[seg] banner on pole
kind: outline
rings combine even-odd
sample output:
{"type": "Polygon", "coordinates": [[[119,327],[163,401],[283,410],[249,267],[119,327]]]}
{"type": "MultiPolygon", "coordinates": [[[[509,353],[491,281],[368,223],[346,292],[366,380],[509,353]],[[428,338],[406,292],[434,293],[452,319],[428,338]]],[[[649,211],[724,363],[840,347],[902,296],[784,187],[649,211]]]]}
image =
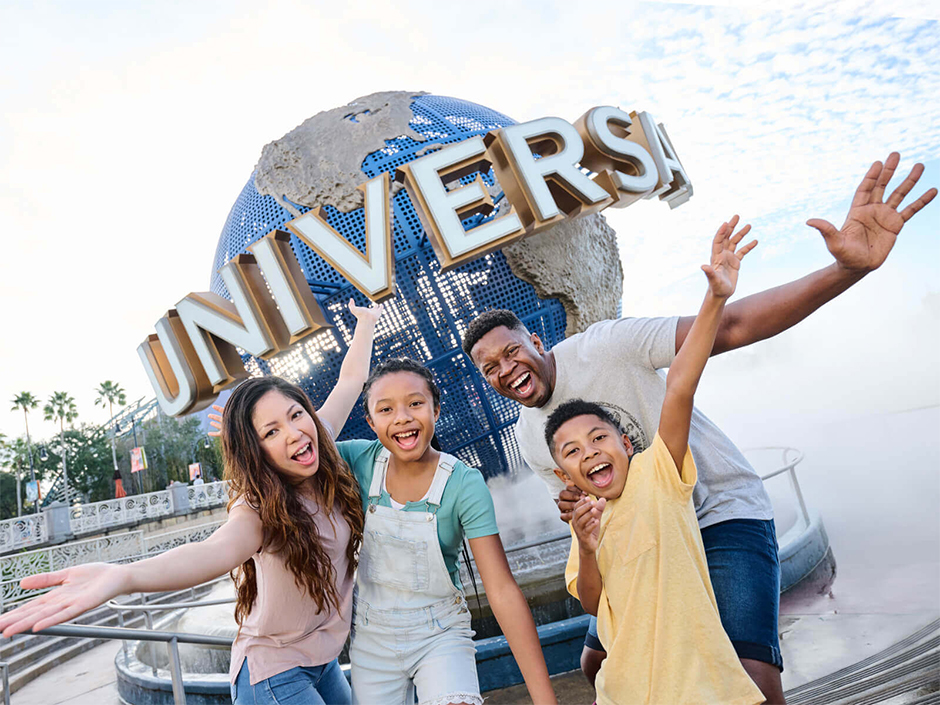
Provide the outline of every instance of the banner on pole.
{"type": "Polygon", "coordinates": [[[193,463],[188,466],[189,467],[190,481],[194,480],[198,477],[202,477],[201,463],[193,463]]]}
{"type": "Polygon", "coordinates": [[[36,503],[40,498],[39,493],[39,485],[38,481],[29,481],[26,485],[26,498],[28,502],[36,503]]]}
{"type": "Polygon", "coordinates": [[[131,468],[132,472],[138,472],[147,469],[148,465],[145,449],[144,447],[131,448],[131,468]]]}

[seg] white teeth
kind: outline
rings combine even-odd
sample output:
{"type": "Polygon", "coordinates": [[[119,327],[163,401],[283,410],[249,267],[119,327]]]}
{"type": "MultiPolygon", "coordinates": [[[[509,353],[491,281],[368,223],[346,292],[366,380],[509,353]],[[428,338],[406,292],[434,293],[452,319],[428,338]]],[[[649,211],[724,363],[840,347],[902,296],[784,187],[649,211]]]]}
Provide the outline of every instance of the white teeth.
{"type": "Polygon", "coordinates": [[[517,389],[524,383],[528,381],[530,377],[530,373],[526,372],[516,380],[510,384],[511,388],[517,389]]]}
{"type": "Polygon", "coordinates": [[[292,458],[296,458],[310,450],[310,443],[308,443],[302,448],[293,455],[292,458]]]}
{"type": "Polygon", "coordinates": [[[593,467],[589,470],[588,475],[591,475],[599,471],[610,467],[610,464],[606,463],[602,463],[593,467]]]}
{"type": "Polygon", "coordinates": [[[411,430],[413,431],[403,432],[405,433],[395,434],[396,439],[397,438],[407,438],[417,434],[417,430],[411,430]]]}

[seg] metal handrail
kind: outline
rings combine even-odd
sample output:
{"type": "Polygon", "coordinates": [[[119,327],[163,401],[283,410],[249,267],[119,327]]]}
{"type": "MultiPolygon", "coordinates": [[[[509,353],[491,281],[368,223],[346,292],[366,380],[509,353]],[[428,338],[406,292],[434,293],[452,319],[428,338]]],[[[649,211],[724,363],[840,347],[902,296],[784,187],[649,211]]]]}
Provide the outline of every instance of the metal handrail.
{"type": "Polygon", "coordinates": [[[4,701],[4,705],[10,705],[9,678],[9,662],[0,662],[0,670],[2,670],[3,697],[4,701]]]}
{"type": "Polygon", "coordinates": [[[120,611],[138,611],[142,612],[155,611],[170,611],[178,609],[184,609],[215,605],[235,603],[238,599],[233,597],[213,600],[176,603],[169,603],[138,605],[126,605],[118,603],[114,600],[107,601],[106,606],[112,609],[120,611]]]}
{"type": "Polygon", "coordinates": [[[800,463],[805,457],[804,453],[800,450],[792,447],[776,446],[764,446],[744,449],[748,451],[782,451],[784,466],[767,474],[760,476],[761,481],[766,480],[788,471],[794,470],[796,465],[800,463]],[[791,452],[798,454],[792,461],[788,462],[787,454],[791,452]]]}
{"type": "Polygon", "coordinates": [[[156,631],[115,627],[86,626],[70,624],[63,624],[44,629],[36,633],[43,635],[83,638],[135,640],[167,643],[174,701],[175,705],[185,705],[186,701],[178,644],[183,643],[214,646],[232,646],[234,640],[223,637],[176,632],[156,631]]]}
{"type": "MultiPolygon", "coordinates": [[[[151,631],[154,629],[153,612],[162,611],[171,611],[175,609],[187,609],[193,607],[232,603],[236,602],[236,598],[222,598],[224,599],[200,602],[177,603],[141,604],[137,605],[120,603],[115,600],[109,601],[104,605],[117,612],[118,621],[120,628],[124,628],[124,612],[131,611],[142,611],[147,629],[151,631]]],[[[228,573],[196,586],[189,588],[191,596],[195,599],[195,589],[203,587],[207,587],[216,583],[229,579],[228,573]]],[[[157,676],[156,657],[151,643],[152,675],[157,676]]],[[[125,664],[129,661],[127,640],[122,640],[122,649],[125,664]]],[[[146,600],[147,593],[141,593],[142,599],[146,600]]]]}
{"type": "Polygon", "coordinates": [[[789,477],[791,488],[797,499],[798,504],[805,527],[809,527],[811,523],[809,514],[795,470],[796,466],[804,459],[805,455],[801,450],[792,447],[776,446],[765,446],[745,449],[747,451],[782,451],[783,466],[762,476],[760,480],[764,481],[782,474],[787,473],[789,477]],[[787,457],[791,452],[796,454],[792,460],[787,457]]]}

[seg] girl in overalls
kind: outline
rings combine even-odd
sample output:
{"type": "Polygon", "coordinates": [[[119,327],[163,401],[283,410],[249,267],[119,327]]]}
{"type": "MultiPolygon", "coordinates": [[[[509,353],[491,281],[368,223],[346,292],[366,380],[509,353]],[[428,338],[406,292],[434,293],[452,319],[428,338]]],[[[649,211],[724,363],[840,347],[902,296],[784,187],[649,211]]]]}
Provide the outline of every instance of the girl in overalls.
{"type": "Polygon", "coordinates": [[[481,473],[431,446],[441,397],[431,371],[410,359],[392,359],[374,367],[363,392],[367,419],[379,440],[340,442],[337,447],[359,481],[366,518],[358,573],[351,650],[353,701],[365,705],[413,705],[416,691],[420,705],[481,704],[482,700],[478,683],[469,611],[459,582],[458,553],[465,535],[468,539],[492,609],[510,645],[534,703],[556,703],[531,613],[510,571],[499,537],[492,500],[481,473]]]}

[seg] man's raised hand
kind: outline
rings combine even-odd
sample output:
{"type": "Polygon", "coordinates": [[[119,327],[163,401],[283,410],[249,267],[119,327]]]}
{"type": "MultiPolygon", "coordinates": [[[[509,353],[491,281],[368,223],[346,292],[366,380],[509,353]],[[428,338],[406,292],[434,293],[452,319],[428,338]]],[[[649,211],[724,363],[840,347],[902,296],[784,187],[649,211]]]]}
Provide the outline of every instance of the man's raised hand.
{"type": "Polygon", "coordinates": [[[745,255],[758,245],[756,239],[738,249],[740,243],[750,230],[750,225],[745,225],[738,233],[733,232],[739,221],[739,217],[735,214],[730,221],[723,224],[717,232],[713,240],[710,264],[701,266],[708,279],[711,294],[719,298],[729,298],[735,290],[741,261],[745,255]]]}
{"type": "Polygon", "coordinates": [[[830,252],[843,269],[860,274],[865,274],[876,269],[883,264],[894,245],[903,225],[932,200],[937,194],[937,189],[931,188],[904,209],[898,210],[902,202],[914,187],[923,173],[924,167],[919,163],[915,164],[905,180],[883,201],[885,190],[900,161],[900,155],[896,152],[891,152],[884,164],[877,160],[868,171],[857,190],[845,222],[840,230],[827,221],[820,219],[810,219],[806,224],[818,230],[823,237],[830,252]]]}

